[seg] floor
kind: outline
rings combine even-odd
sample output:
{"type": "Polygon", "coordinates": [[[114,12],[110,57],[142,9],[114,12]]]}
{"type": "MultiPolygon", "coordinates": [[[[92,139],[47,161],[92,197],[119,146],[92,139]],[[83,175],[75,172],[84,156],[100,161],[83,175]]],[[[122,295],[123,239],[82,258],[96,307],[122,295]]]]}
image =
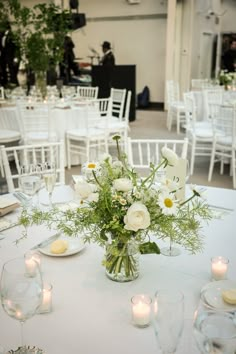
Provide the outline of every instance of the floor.
{"type": "MultiPolygon", "coordinates": [[[[131,122],[130,123],[130,131],[129,136],[135,138],[153,138],[180,139],[186,136],[184,130],[178,135],[176,133],[176,129],[174,125],[171,131],[168,131],[166,127],[166,112],[161,111],[145,110],[136,110],[136,120],[131,122]]],[[[229,176],[229,169],[226,167],[224,175],[220,175],[219,167],[216,163],[214,170],[212,181],[209,183],[207,180],[208,175],[209,161],[208,157],[204,158],[198,157],[195,162],[194,173],[189,179],[189,183],[200,185],[208,185],[225,188],[232,189],[232,177],[229,176]]],[[[70,170],[66,169],[66,183],[70,183],[72,174],[80,174],[80,167],[72,167],[70,170]]]]}

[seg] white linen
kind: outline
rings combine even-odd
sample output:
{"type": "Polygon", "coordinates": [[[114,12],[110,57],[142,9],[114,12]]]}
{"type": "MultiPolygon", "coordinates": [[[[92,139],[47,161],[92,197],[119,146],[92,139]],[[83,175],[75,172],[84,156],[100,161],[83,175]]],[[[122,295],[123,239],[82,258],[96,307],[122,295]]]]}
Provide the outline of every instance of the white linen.
{"type": "MultiPolygon", "coordinates": [[[[91,244],[86,246],[82,252],[70,257],[49,257],[42,254],[42,265],[43,277],[53,285],[53,312],[48,314],[38,315],[28,320],[24,326],[24,333],[27,344],[36,345],[44,349],[47,354],[83,353],[88,354],[141,354],[145,353],[156,354],[161,352],[157,344],[152,326],[142,329],[134,327],[131,322],[131,309],[130,300],[133,295],[141,293],[147,293],[153,297],[155,290],[168,286],[180,289],[184,293],[185,301],[185,328],[177,354],[192,354],[199,353],[192,337],[192,322],[199,299],[201,288],[211,281],[211,257],[220,255],[229,258],[229,265],[228,278],[236,281],[236,259],[235,255],[236,243],[235,231],[236,227],[236,191],[216,188],[207,188],[208,203],[220,207],[225,207],[233,210],[221,220],[213,220],[203,226],[203,233],[206,237],[204,251],[196,255],[189,255],[183,250],[179,257],[168,257],[161,255],[142,255],[140,261],[140,275],[138,279],[132,282],[120,284],[106,278],[103,267],[101,263],[104,252],[99,246],[91,244]]],[[[0,241],[0,267],[6,261],[14,257],[22,255],[33,246],[54,233],[42,227],[34,226],[28,230],[29,234],[28,238],[20,242],[17,247],[13,241],[21,235],[22,227],[15,227],[1,233],[6,236],[4,240],[0,241]]],[[[20,326],[18,322],[13,320],[0,308],[1,344],[7,348],[16,348],[20,343],[20,326]]]]}

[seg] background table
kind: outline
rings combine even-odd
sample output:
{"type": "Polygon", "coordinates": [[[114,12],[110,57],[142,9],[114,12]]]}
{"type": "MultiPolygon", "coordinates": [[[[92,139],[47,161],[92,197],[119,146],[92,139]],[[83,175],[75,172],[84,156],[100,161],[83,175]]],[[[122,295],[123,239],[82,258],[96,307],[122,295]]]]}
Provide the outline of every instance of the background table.
{"type": "MultiPolygon", "coordinates": [[[[199,301],[200,291],[203,286],[211,281],[211,257],[221,255],[229,259],[229,267],[228,278],[236,281],[236,259],[235,255],[236,243],[235,231],[236,227],[236,191],[216,188],[207,188],[208,203],[213,205],[229,208],[233,210],[221,220],[217,219],[211,221],[203,226],[202,232],[205,236],[205,246],[203,252],[196,255],[189,255],[183,249],[180,256],[174,257],[168,257],[161,255],[144,255],[140,257],[140,277],[134,281],[127,283],[117,283],[106,278],[104,270],[101,264],[104,252],[101,248],[93,244],[89,245],[80,253],[67,257],[50,257],[42,255],[42,265],[43,277],[53,284],[53,310],[50,314],[37,315],[26,322],[24,329],[25,338],[28,344],[37,345],[45,350],[47,354],[82,353],[87,354],[118,354],[122,353],[137,354],[147,353],[152,354],[160,353],[152,326],[142,329],[134,327],[131,322],[130,299],[134,294],[143,293],[151,294],[152,298],[156,290],[167,286],[171,286],[176,289],[181,289],[185,297],[185,328],[177,354],[192,354],[199,353],[195,346],[192,336],[192,324],[194,313],[199,301]]],[[[14,257],[23,255],[29,248],[54,233],[42,227],[30,227],[28,238],[16,246],[13,241],[21,235],[22,228],[17,226],[1,233],[7,236],[0,242],[0,267],[6,261],[14,257]]],[[[7,348],[16,348],[20,343],[20,326],[17,321],[7,316],[0,307],[0,343],[7,348]]]]}

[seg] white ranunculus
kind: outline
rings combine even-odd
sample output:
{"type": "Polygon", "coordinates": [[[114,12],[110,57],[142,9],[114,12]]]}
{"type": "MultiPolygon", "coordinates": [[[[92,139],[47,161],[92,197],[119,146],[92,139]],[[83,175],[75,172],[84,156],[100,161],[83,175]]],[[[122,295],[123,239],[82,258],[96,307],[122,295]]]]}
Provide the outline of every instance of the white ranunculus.
{"type": "Polygon", "coordinates": [[[118,191],[124,192],[128,192],[128,191],[132,190],[133,186],[132,181],[130,179],[126,178],[120,178],[113,181],[113,187],[118,191]]]}
{"type": "Polygon", "coordinates": [[[94,192],[94,185],[88,183],[84,181],[78,181],[75,185],[75,190],[77,197],[81,198],[82,199],[86,199],[88,198],[90,194],[94,192]]]}
{"type": "Polygon", "coordinates": [[[162,155],[162,156],[168,160],[168,164],[172,166],[176,166],[178,161],[178,157],[176,153],[172,150],[168,148],[165,146],[164,146],[161,151],[162,155]]]}
{"type": "Polygon", "coordinates": [[[139,202],[134,202],[130,207],[127,212],[127,213],[124,218],[124,222],[125,224],[124,228],[128,230],[135,231],[135,232],[141,229],[145,229],[149,227],[150,225],[150,215],[145,205],[139,202]]]}

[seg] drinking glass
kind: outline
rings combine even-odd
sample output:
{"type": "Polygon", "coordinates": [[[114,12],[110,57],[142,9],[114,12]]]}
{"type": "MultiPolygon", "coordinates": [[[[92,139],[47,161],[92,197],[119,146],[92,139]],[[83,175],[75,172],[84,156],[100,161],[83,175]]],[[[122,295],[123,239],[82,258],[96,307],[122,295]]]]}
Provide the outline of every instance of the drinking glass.
{"type": "Polygon", "coordinates": [[[184,297],[182,292],[171,289],[162,289],[157,291],[155,295],[154,306],[154,314],[153,323],[156,336],[158,342],[161,350],[162,354],[171,354],[176,352],[179,341],[183,330],[184,320],[184,297]]]}
{"type": "Polygon", "coordinates": [[[46,162],[43,166],[43,177],[45,184],[46,189],[48,193],[49,199],[49,208],[52,208],[52,195],[56,181],[56,167],[55,163],[50,163],[46,162]]]}
{"type": "Polygon", "coordinates": [[[196,316],[194,323],[194,336],[198,347],[201,352],[205,354],[211,353],[224,354],[235,354],[236,346],[236,321],[235,314],[221,311],[212,311],[207,310],[203,311],[199,311],[196,316]]]}
{"type": "Polygon", "coordinates": [[[29,272],[25,262],[24,256],[20,258],[16,258],[9,261],[4,264],[2,270],[0,283],[1,289],[1,302],[4,310],[9,316],[19,321],[21,325],[21,346],[15,353],[27,354],[28,352],[27,347],[24,342],[23,329],[23,325],[25,321],[34,316],[42,302],[42,298],[43,286],[41,274],[37,263],[35,260],[34,271],[29,272]]]}
{"type": "Polygon", "coordinates": [[[32,200],[33,196],[38,192],[41,186],[41,177],[39,171],[37,170],[37,166],[31,164],[29,165],[25,165],[21,166],[20,170],[19,185],[19,186],[23,193],[30,197],[31,199],[29,200],[32,200]]]}

